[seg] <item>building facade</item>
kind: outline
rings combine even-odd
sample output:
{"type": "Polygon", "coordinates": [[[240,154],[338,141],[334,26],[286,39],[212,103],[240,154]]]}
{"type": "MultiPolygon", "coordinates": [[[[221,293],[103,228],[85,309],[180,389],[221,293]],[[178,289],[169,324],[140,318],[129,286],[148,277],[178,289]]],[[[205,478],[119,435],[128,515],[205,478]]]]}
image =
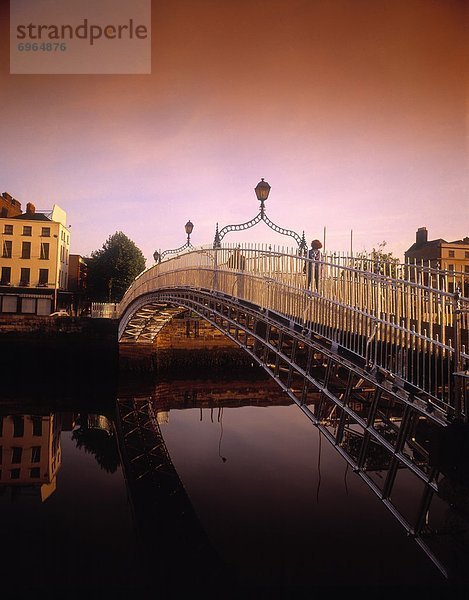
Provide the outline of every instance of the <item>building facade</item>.
{"type": "Polygon", "coordinates": [[[22,214],[21,203],[15,199],[9,194],[5,192],[0,195],[0,217],[4,218],[9,217],[13,217],[22,214]]]}
{"type": "Polygon", "coordinates": [[[26,211],[12,216],[0,217],[0,314],[24,314],[49,315],[67,300],[70,237],[70,232],[66,224],[66,212],[55,204],[50,212],[37,212],[33,204],[28,203],[26,211]]]}
{"type": "Polygon", "coordinates": [[[444,271],[447,279],[447,291],[452,292],[459,288],[465,297],[469,295],[469,237],[464,237],[463,239],[449,242],[441,238],[433,240],[428,240],[428,230],[424,227],[420,227],[416,233],[416,241],[405,253],[405,259],[407,263],[421,262],[422,261],[430,266],[444,271]]]}
{"type": "Polygon", "coordinates": [[[61,456],[60,435],[61,431],[60,420],[56,415],[0,415],[0,485],[9,487],[11,491],[33,486],[39,490],[42,501],[48,498],[56,489],[56,476],[61,464],[61,456]]]}
{"type": "Polygon", "coordinates": [[[69,254],[69,269],[68,288],[72,295],[71,298],[72,313],[77,316],[81,315],[88,308],[89,308],[86,296],[87,286],[87,264],[84,258],[81,255],[69,254]]]}

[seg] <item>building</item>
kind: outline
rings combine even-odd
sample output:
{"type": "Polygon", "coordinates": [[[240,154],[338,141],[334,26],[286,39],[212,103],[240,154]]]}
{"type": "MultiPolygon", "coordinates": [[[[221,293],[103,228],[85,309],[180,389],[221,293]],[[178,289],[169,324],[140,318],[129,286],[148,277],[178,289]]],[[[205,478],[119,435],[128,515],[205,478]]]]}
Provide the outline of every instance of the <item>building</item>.
{"type": "Polygon", "coordinates": [[[69,254],[69,269],[68,288],[72,295],[71,302],[73,309],[73,314],[78,315],[82,314],[88,307],[88,302],[86,297],[87,285],[87,264],[84,258],[79,255],[69,254]]]}
{"type": "Polygon", "coordinates": [[[56,489],[56,477],[61,465],[61,455],[60,436],[61,430],[60,419],[55,415],[19,415],[0,415],[0,485],[7,486],[12,494],[17,495],[21,490],[25,491],[34,488],[38,490],[42,501],[46,500],[56,489]]]}
{"type": "MultiPolygon", "coordinates": [[[[70,233],[66,223],[66,212],[55,204],[50,212],[36,212],[34,204],[28,203],[25,213],[11,214],[18,208],[15,203],[8,216],[0,217],[0,314],[25,314],[48,315],[59,307],[68,304],[68,281],[70,233]]],[[[6,204],[14,200],[5,192],[2,197],[6,204]]]]}
{"type": "Polygon", "coordinates": [[[469,296],[469,237],[464,237],[463,239],[449,242],[441,238],[433,240],[428,240],[428,230],[424,227],[420,227],[416,233],[416,241],[405,253],[405,259],[406,263],[419,263],[422,261],[432,267],[440,269],[446,272],[448,281],[447,291],[452,292],[458,287],[462,290],[465,296],[469,296]]]}
{"type": "Polygon", "coordinates": [[[9,194],[5,191],[0,197],[0,217],[4,218],[9,217],[14,217],[21,214],[22,211],[20,202],[15,199],[9,194]]]}

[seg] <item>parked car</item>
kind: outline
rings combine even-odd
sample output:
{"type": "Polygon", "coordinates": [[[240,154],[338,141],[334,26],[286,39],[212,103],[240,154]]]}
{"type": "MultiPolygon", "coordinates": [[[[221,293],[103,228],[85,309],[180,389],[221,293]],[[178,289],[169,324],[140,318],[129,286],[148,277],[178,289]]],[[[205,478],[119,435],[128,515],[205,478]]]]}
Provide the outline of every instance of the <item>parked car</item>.
{"type": "Polygon", "coordinates": [[[67,310],[65,309],[59,309],[59,310],[54,312],[49,315],[51,317],[66,317],[70,316],[67,310]]]}

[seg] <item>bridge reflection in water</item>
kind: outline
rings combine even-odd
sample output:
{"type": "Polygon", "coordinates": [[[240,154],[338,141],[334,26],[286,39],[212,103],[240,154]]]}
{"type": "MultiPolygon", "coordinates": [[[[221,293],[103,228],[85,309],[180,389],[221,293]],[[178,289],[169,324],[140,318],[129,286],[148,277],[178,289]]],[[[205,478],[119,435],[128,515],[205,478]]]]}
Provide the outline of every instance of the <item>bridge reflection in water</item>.
{"type": "MultiPolygon", "coordinates": [[[[359,473],[417,543],[445,578],[451,582],[468,582],[464,562],[469,548],[468,527],[469,505],[468,501],[469,479],[463,461],[449,455],[450,447],[431,422],[416,420],[403,438],[400,430],[402,423],[402,408],[385,398],[374,404],[374,395],[362,390],[362,395],[354,398],[355,415],[363,416],[374,410],[376,428],[389,441],[387,445],[375,441],[374,437],[338,412],[335,405],[325,404],[321,410],[320,439],[323,435],[336,445],[348,465],[361,464],[359,473]],[[408,457],[407,462],[394,460],[388,446],[400,437],[402,455],[408,457]],[[426,483],[413,472],[418,468],[431,475],[426,483]],[[386,493],[390,486],[393,494],[386,493]],[[341,442],[337,443],[339,430],[341,442]],[[454,469],[459,464],[462,471],[454,469]]],[[[178,513],[183,536],[196,557],[213,553],[172,462],[162,436],[160,423],[165,423],[171,411],[196,408],[210,412],[211,418],[219,421],[224,409],[229,407],[291,405],[292,401],[287,394],[281,392],[267,400],[265,393],[258,398],[233,399],[222,387],[208,394],[206,387],[175,381],[157,384],[151,395],[141,397],[122,397],[117,402],[119,440],[127,481],[146,543],[151,548],[159,527],[155,514],[156,506],[167,506],[169,512],[178,513]]],[[[305,413],[316,414],[322,398],[318,395],[308,397],[302,407],[305,413]]],[[[214,573],[223,578],[228,574],[217,558],[213,559],[214,573]]],[[[225,459],[219,448],[220,459],[225,459]]],[[[175,540],[180,535],[176,529],[175,540]]]]}
{"type": "MultiPolygon", "coordinates": [[[[417,479],[404,475],[392,498],[402,512],[424,522],[425,528],[416,539],[441,570],[435,569],[422,552],[411,553],[393,532],[395,546],[386,548],[386,542],[379,543],[382,554],[371,557],[362,551],[356,533],[364,538],[377,521],[372,508],[373,498],[363,497],[344,461],[345,477],[339,484],[353,490],[337,503],[338,489],[328,487],[332,478],[342,480],[339,458],[329,445],[320,444],[325,434],[310,435],[309,423],[294,406],[289,395],[267,380],[251,383],[232,381],[189,381],[172,379],[147,389],[131,385],[126,393],[122,388],[115,412],[109,405],[100,407],[104,413],[92,413],[93,405],[83,400],[73,412],[57,413],[58,402],[42,411],[31,404],[26,412],[3,405],[1,413],[2,480],[0,497],[5,515],[22,494],[28,502],[28,539],[35,550],[32,580],[21,582],[17,575],[22,568],[15,559],[24,539],[17,536],[18,515],[4,531],[14,575],[9,583],[18,594],[23,589],[49,589],[50,582],[38,575],[50,567],[47,556],[64,557],[64,563],[57,557],[54,580],[70,584],[67,574],[85,563],[82,555],[95,553],[89,563],[100,573],[81,572],[77,587],[92,579],[96,586],[103,577],[109,590],[118,581],[134,580],[131,585],[145,593],[157,589],[165,597],[176,597],[181,591],[210,590],[223,597],[235,596],[239,579],[232,553],[226,562],[226,549],[232,544],[254,571],[268,570],[270,554],[263,548],[268,558],[256,555],[264,538],[267,544],[277,537],[272,552],[283,552],[305,578],[302,585],[311,589],[329,587],[332,583],[322,577],[337,568],[337,581],[357,583],[356,562],[362,560],[360,575],[363,585],[376,584],[376,565],[385,560],[387,577],[401,577],[390,564],[401,565],[410,556],[403,569],[418,581],[424,572],[427,578],[444,581],[466,584],[469,518],[467,473],[457,471],[450,445],[440,446],[439,463],[432,466],[438,490],[428,497],[417,479]],[[122,534],[114,507],[123,503],[108,490],[110,473],[118,475],[121,464],[141,546],[139,565],[125,563],[126,540],[112,538],[122,534]],[[277,490],[278,498],[259,492],[270,476],[257,483],[251,478],[260,472],[246,467],[259,461],[256,452],[264,448],[269,456],[259,460],[261,470],[294,468],[291,461],[301,460],[308,465],[308,486],[297,485],[302,476],[277,473],[275,478],[287,484],[284,492],[277,490]],[[230,481],[211,469],[215,461],[226,475],[235,458],[243,470],[234,483],[241,493],[234,493],[231,501],[228,490],[223,490],[201,511],[200,494],[205,497],[230,481]],[[230,537],[233,504],[244,501],[258,530],[245,527],[241,546],[230,537]],[[88,523],[91,529],[72,534],[76,565],[62,548],[63,534],[47,529],[57,518],[59,523],[75,523],[74,511],[83,529],[88,523]],[[71,457],[70,441],[94,456],[104,476],[101,487],[90,473],[90,458],[71,457]],[[211,463],[203,449],[195,460],[207,428],[196,431],[195,422],[208,421],[212,433],[210,452],[216,450],[211,463]],[[176,429],[183,425],[176,464],[167,450],[174,447],[170,424],[173,420],[176,429]],[[275,522],[289,514],[293,531],[290,539],[275,522]],[[102,506],[94,515],[93,492],[98,505],[109,503],[110,519],[103,519],[102,506]],[[235,417],[244,428],[251,423],[243,439],[238,430],[229,427],[235,417]],[[32,509],[33,489],[44,506],[44,513],[32,509]],[[220,499],[219,518],[206,518],[220,499]],[[296,439],[290,440],[291,431],[301,439],[301,453],[295,452],[296,439]],[[334,505],[325,515],[321,486],[325,487],[325,502],[334,505]],[[275,421],[275,409],[289,411],[290,420],[284,420],[286,412],[275,421]],[[96,532],[107,534],[94,548],[96,532]],[[225,430],[232,440],[222,439],[225,413],[225,430]],[[192,415],[184,429],[183,414],[192,415]],[[233,438],[237,438],[239,453],[234,452],[233,438]],[[302,431],[298,429],[297,415],[302,418],[302,431]],[[194,481],[202,480],[192,496],[194,481]],[[245,420],[235,414],[255,410],[246,414],[245,420]],[[131,576],[123,571],[127,568],[135,569],[131,576]],[[84,501],[83,490],[92,494],[84,501]],[[300,536],[305,547],[295,544],[300,536]],[[117,563],[123,573],[113,572],[117,563]],[[229,536],[220,546],[220,536],[229,536]],[[44,559],[36,551],[41,547],[44,559]],[[344,522],[353,515],[352,523],[344,522]]],[[[385,482],[392,465],[382,447],[370,440],[363,457],[367,475],[379,486],[385,482]]],[[[345,423],[341,454],[355,457],[363,445],[354,428],[345,423]]],[[[414,452],[421,448],[423,464],[432,430],[415,429],[414,452]]],[[[324,428],[333,436],[342,425],[333,411],[323,417],[324,428]]],[[[386,419],[392,423],[400,420],[399,414],[387,405],[386,419]]],[[[285,557],[274,556],[274,569],[284,569],[285,557]]],[[[289,572],[285,589],[294,589],[299,584],[289,572]]],[[[315,397],[308,397],[303,409],[314,411],[315,397]]],[[[388,534],[391,519],[381,525],[388,534]]],[[[357,415],[369,407],[356,405],[357,415]]],[[[275,578],[269,571],[265,577],[270,581],[275,578]]],[[[242,520],[251,518],[245,513],[240,513],[242,520]]]]}

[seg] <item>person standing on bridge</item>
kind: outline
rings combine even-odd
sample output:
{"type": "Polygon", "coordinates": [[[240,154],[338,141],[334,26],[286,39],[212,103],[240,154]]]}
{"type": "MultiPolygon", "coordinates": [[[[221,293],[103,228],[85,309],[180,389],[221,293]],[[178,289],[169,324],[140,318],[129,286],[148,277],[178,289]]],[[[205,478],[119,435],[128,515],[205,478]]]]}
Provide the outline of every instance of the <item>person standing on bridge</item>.
{"type": "Polygon", "coordinates": [[[316,239],[311,242],[311,247],[308,252],[308,258],[309,260],[306,266],[307,274],[307,286],[309,290],[312,282],[314,290],[318,288],[319,277],[320,271],[320,262],[322,258],[321,252],[322,244],[319,240],[316,239]]]}

